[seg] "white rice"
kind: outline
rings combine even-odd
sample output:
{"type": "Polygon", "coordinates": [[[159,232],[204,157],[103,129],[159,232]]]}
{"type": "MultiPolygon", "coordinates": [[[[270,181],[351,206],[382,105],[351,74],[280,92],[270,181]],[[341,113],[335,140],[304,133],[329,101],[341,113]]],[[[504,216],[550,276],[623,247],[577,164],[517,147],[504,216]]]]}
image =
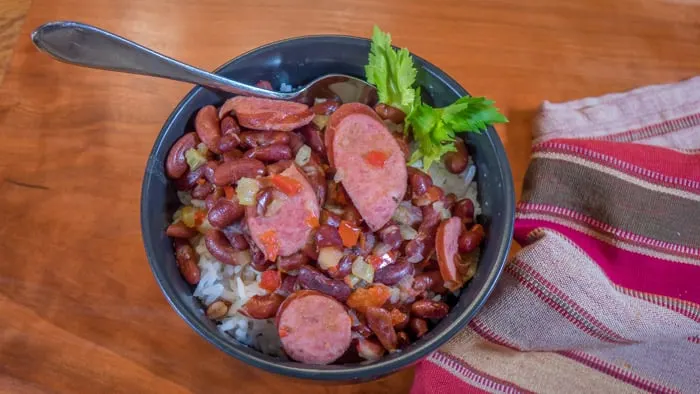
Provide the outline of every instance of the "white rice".
{"type": "MultiPolygon", "coordinates": [[[[218,328],[220,332],[230,335],[238,341],[259,351],[272,356],[285,357],[273,319],[262,320],[249,318],[239,313],[239,309],[254,295],[266,295],[267,291],[259,287],[260,274],[250,266],[235,266],[223,264],[215,259],[206,248],[203,237],[193,239],[193,245],[199,256],[198,264],[201,271],[200,281],[196,287],[193,295],[206,307],[220,299],[232,303],[226,316],[218,321],[218,328]]],[[[451,174],[442,163],[436,163],[428,170],[434,184],[440,187],[447,193],[454,193],[458,199],[469,198],[474,202],[476,216],[481,212],[477,199],[477,184],[473,181],[475,170],[474,163],[470,160],[467,170],[461,174],[451,174]]],[[[413,302],[413,296],[410,290],[414,278],[408,277],[403,281],[391,288],[391,302],[413,302]]],[[[192,200],[179,193],[180,201],[192,204],[192,200]]],[[[280,91],[291,91],[291,85],[282,84],[280,91]]],[[[437,301],[442,297],[431,293],[430,296],[437,301]]]]}

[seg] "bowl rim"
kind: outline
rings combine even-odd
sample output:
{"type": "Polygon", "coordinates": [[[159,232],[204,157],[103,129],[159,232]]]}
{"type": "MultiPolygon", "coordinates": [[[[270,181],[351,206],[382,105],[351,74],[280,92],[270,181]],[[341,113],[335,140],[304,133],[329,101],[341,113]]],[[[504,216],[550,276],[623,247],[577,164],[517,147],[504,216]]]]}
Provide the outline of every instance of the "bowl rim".
{"type": "MultiPolygon", "coordinates": [[[[428,339],[417,348],[390,359],[384,358],[371,363],[342,365],[332,369],[319,369],[320,366],[298,363],[287,365],[270,360],[238,349],[228,341],[211,334],[208,329],[194,314],[190,313],[177,295],[175,290],[157,266],[154,241],[147,230],[146,194],[156,176],[163,173],[162,164],[154,160],[156,152],[160,149],[169,126],[183,111],[196,94],[206,88],[195,85],[175,107],[157,135],[148,159],[142,184],[140,213],[141,231],[148,262],[156,281],[167,301],[179,316],[198,334],[220,350],[249,365],[274,373],[296,378],[326,381],[345,381],[385,375],[397,371],[422,359],[445,343],[466,326],[483,306],[486,300],[493,290],[503,270],[511,243],[514,225],[515,207],[514,186],[509,163],[502,143],[494,129],[490,126],[484,134],[494,148],[502,181],[502,190],[505,195],[505,202],[501,213],[507,221],[502,239],[493,247],[498,247],[495,266],[490,270],[486,279],[486,285],[479,290],[471,304],[473,308],[460,311],[452,323],[446,326],[440,334],[428,339]]],[[[217,68],[213,73],[220,73],[229,66],[246,57],[270,48],[299,41],[329,41],[339,40],[351,42],[370,42],[368,38],[345,35],[322,34],[291,37],[262,45],[240,54],[217,68]]],[[[443,84],[460,96],[470,95],[458,82],[432,63],[411,52],[411,56],[428,66],[423,71],[431,74],[443,84]]]]}

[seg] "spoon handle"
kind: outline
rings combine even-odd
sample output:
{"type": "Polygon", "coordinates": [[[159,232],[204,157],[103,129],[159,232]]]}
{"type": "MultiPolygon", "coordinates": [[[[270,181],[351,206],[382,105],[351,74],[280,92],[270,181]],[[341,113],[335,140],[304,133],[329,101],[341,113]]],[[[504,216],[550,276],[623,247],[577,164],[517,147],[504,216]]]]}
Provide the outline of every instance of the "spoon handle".
{"type": "Polygon", "coordinates": [[[235,94],[276,99],[289,99],[289,94],[271,91],[248,85],[219,76],[175,60],[124,38],[90,25],[68,21],[48,22],[37,28],[31,35],[32,40],[37,48],[64,62],[81,66],[157,77],[187,82],[235,94]]]}

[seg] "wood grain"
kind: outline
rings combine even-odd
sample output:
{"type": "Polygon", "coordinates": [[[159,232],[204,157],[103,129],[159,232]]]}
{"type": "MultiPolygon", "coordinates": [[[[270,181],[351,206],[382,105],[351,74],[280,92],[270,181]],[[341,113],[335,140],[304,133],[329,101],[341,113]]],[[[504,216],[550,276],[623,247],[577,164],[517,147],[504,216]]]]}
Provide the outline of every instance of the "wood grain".
{"type": "Polygon", "coordinates": [[[270,375],[234,360],[202,340],[171,310],[150,273],[141,242],[139,223],[139,194],[144,165],[155,137],[171,109],[191,87],[179,83],[78,68],[59,63],[35,51],[28,38],[31,29],[49,20],[72,19],[98,25],[208,70],[243,52],[271,41],[304,34],[334,33],[367,36],[375,23],[392,33],[395,42],[445,69],[473,94],[493,97],[512,122],[497,129],[508,152],[518,190],[528,161],[532,118],[542,100],[560,101],[686,78],[700,73],[700,6],[698,1],[624,0],[583,0],[564,2],[554,0],[410,1],[337,0],[332,2],[289,0],[202,1],[166,0],[34,0],[31,5],[0,91],[0,315],[0,391],[16,393],[52,392],[61,393],[87,392],[330,393],[408,392],[413,372],[406,370],[376,382],[342,387],[303,382],[270,375]]]}
{"type": "Polygon", "coordinates": [[[2,82],[7,65],[11,57],[16,40],[30,4],[30,0],[0,0],[0,83],[2,82]]]}

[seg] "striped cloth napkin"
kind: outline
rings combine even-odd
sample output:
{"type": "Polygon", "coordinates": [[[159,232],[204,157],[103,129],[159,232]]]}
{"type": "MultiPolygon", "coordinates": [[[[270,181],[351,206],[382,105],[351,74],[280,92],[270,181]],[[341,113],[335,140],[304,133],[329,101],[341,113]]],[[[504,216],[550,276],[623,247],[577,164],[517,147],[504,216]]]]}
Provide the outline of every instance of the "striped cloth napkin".
{"type": "Polygon", "coordinates": [[[532,160],[525,179],[522,200],[517,207],[515,239],[524,247],[506,267],[495,291],[477,317],[443,348],[418,364],[412,394],[489,392],[517,393],[524,392],[553,393],[700,392],[700,76],[677,84],[652,86],[627,92],[557,104],[545,102],[535,124],[532,160]]]}

